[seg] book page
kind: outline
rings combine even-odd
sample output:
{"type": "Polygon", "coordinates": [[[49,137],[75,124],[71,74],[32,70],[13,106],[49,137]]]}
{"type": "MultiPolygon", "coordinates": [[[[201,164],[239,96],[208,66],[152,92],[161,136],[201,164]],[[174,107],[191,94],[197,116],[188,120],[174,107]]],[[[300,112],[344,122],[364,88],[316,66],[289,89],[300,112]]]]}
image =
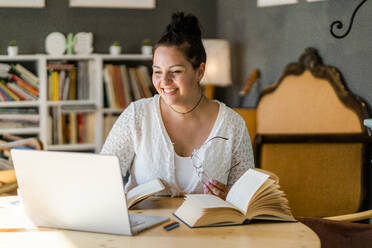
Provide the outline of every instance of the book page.
{"type": "Polygon", "coordinates": [[[229,203],[216,196],[208,194],[189,194],[191,195],[186,195],[186,197],[187,201],[191,201],[194,204],[201,209],[216,208],[236,208],[229,203]]]}
{"type": "Polygon", "coordinates": [[[225,200],[230,203],[236,207],[240,210],[245,214],[247,213],[248,204],[255,193],[262,185],[267,179],[270,176],[252,169],[249,169],[239,178],[231,188],[225,200]]]}
{"type": "Polygon", "coordinates": [[[151,195],[161,191],[165,189],[164,185],[162,183],[159,179],[155,179],[144,184],[139,185],[133,188],[127,192],[127,204],[129,209],[133,204],[134,204],[139,201],[142,200],[151,195]]]}

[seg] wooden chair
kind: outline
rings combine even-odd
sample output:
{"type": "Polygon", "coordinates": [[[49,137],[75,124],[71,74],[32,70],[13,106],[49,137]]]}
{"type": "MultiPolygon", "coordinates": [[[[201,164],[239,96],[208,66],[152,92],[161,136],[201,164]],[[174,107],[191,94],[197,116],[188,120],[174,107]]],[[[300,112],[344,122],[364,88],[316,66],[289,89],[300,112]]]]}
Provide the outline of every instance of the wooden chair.
{"type": "Polygon", "coordinates": [[[265,170],[271,171],[279,176],[281,187],[287,195],[293,214],[302,222],[314,230],[318,235],[321,241],[322,247],[372,247],[372,225],[347,222],[372,218],[372,210],[366,210],[367,182],[369,174],[369,163],[367,144],[371,142],[371,131],[363,126],[363,120],[369,117],[366,105],[361,98],[348,91],[339,72],[333,67],[324,65],[316,50],[308,47],[297,63],[292,63],[287,66],[277,82],[265,88],[260,97],[257,109],[256,123],[255,154],[256,166],[265,170]]]}
{"type": "MultiPolygon", "coordinates": [[[[18,147],[26,147],[32,149],[42,150],[43,148],[42,144],[40,140],[36,138],[25,138],[25,139],[15,136],[9,135],[5,135],[7,139],[11,140],[10,141],[0,144],[0,150],[9,152],[11,148],[18,147]]],[[[0,195],[4,196],[5,195],[12,195],[16,194],[16,190],[18,186],[14,169],[9,169],[5,170],[0,170],[0,195]]]]}
{"type": "Polygon", "coordinates": [[[273,172],[279,176],[281,187],[287,195],[291,207],[295,216],[312,217],[334,216],[355,213],[366,208],[366,184],[368,172],[368,163],[366,145],[371,139],[371,133],[362,123],[368,116],[366,105],[359,97],[348,91],[342,80],[341,74],[333,67],[324,65],[320,57],[315,49],[309,47],[296,63],[292,63],[287,66],[277,82],[265,88],[260,97],[257,109],[255,152],[256,166],[263,169],[273,172]]]}

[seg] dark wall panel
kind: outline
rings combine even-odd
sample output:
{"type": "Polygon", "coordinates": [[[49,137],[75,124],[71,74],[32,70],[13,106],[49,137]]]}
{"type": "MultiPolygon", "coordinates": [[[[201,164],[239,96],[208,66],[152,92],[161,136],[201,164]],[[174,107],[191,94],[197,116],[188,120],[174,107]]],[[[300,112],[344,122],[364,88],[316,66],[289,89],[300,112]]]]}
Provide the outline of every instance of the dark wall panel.
{"type": "Polygon", "coordinates": [[[6,54],[7,45],[9,41],[14,39],[18,41],[20,53],[24,54],[41,53],[45,53],[44,44],[45,39],[49,33],[56,31],[64,33],[66,35],[70,32],[74,33],[81,32],[93,32],[94,38],[94,52],[99,53],[108,53],[108,48],[112,42],[118,40],[123,46],[124,52],[133,53],[140,53],[141,41],[145,38],[158,39],[165,28],[170,19],[171,14],[176,11],[184,11],[188,13],[193,13],[199,17],[204,29],[204,35],[207,37],[215,37],[216,33],[216,0],[190,0],[186,1],[180,0],[156,0],[156,9],[116,9],[94,8],[68,8],[68,0],[46,0],[47,7],[41,9],[19,8],[0,8],[0,54],[6,54]]]}

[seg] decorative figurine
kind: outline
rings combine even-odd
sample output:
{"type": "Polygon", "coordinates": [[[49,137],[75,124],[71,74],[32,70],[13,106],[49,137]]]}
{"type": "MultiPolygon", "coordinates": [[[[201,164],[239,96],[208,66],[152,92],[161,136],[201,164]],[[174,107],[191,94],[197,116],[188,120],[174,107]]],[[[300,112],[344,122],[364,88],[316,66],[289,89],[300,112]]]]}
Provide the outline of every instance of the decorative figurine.
{"type": "Polygon", "coordinates": [[[73,33],[69,33],[67,36],[66,41],[66,54],[70,54],[68,55],[74,54],[74,51],[73,51],[76,41],[76,36],[73,35],[73,33]]]}
{"type": "Polygon", "coordinates": [[[93,33],[89,32],[90,33],[84,32],[80,32],[75,35],[76,42],[74,47],[74,51],[78,54],[87,55],[92,53],[93,51],[93,33]]]}

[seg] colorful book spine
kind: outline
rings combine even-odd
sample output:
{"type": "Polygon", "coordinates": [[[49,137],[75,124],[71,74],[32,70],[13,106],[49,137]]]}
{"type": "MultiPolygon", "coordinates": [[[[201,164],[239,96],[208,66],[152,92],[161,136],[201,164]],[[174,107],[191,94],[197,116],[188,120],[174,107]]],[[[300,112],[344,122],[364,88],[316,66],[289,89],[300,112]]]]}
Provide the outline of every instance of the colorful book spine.
{"type": "Polygon", "coordinates": [[[50,100],[54,101],[58,101],[58,88],[59,90],[58,83],[59,79],[58,78],[59,76],[57,71],[53,71],[52,74],[52,99],[50,100]]]}
{"type": "Polygon", "coordinates": [[[20,74],[21,78],[22,78],[34,87],[37,88],[38,88],[39,84],[39,81],[37,76],[31,72],[21,65],[19,64],[18,64],[13,68],[20,74]]]}
{"type": "Polygon", "coordinates": [[[16,83],[18,85],[26,90],[33,95],[37,97],[39,96],[39,92],[38,89],[37,89],[33,87],[29,84],[17,76],[13,74],[12,77],[12,78],[16,83]]]}
{"type": "Polygon", "coordinates": [[[119,98],[120,108],[125,108],[126,106],[124,91],[121,75],[120,68],[119,66],[114,66],[114,75],[116,87],[119,93],[119,98]]]}
{"type": "Polygon", "coordinates": [[[8,88],[7,87],[4,82],[3,80],[1,83],[0,81],[0,88],[3,89],[3,93],[5,91],[8,96],[14,101],[20,101],[20,98],[15,94],[8,88]]]}
{"type": "Polygon", "coordinates": [[[15,90],[20,92],[24,95],[27,96],[28,100],[37,100],[38,98],[30,93],[26,90],[15,83],[8,83],[8,87],[15,90]]]}
{"type": "Polygon", "coordinates": [[[70,95],[70,100],[76,100],[77,98],[77,72],[75,68],[70,71],[70,93],[69,97],[70,95]]]}
{"type": "Polygon", "coordinates": [[[10,99],[9,99],[6,93],[2,91],[1,87],[0,90],[0,99],[1,97],[2,101],[7,101],[5,102],[10,101],[12,100],[10,99]]]}
{"type": "Polygon", "coordinates": [[[20,100],[25,101],[29,100],[29,98],[17,89],[13,87],[14,86],[9,83],[6,84],[8,85],[6,85],[10,91],[11,91],[16,95],[18,96],[20,100]]]}

